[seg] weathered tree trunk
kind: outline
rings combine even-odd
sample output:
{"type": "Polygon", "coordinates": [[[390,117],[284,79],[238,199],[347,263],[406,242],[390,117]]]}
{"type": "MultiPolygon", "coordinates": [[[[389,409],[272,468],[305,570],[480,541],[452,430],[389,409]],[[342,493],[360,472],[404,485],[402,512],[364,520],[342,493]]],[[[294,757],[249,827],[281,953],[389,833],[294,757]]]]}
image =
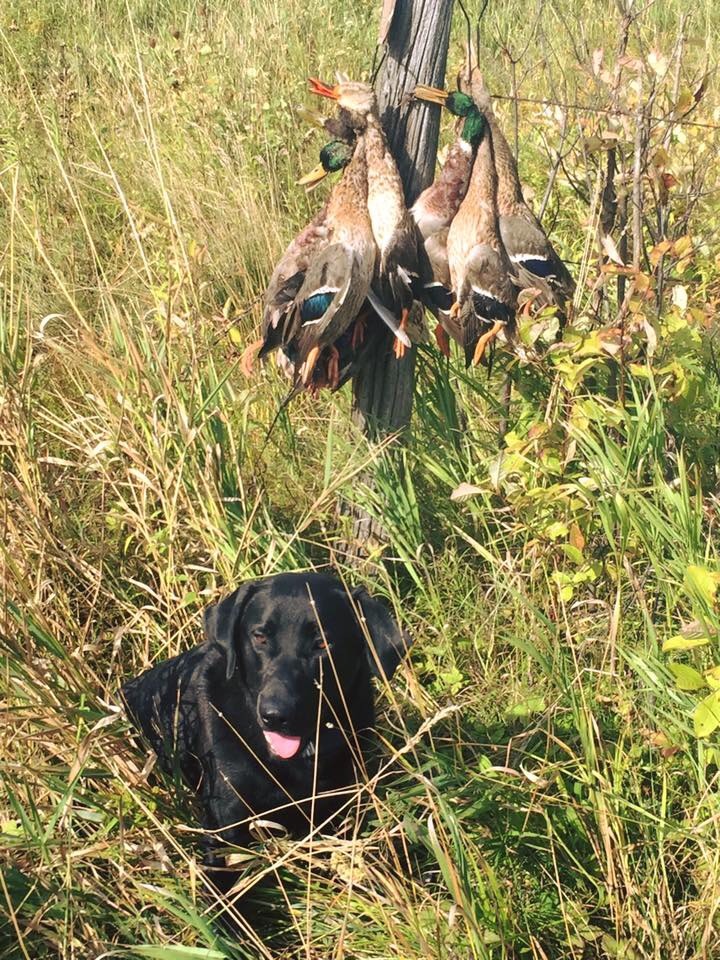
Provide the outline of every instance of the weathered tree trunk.
{"type": "MultiPolygon", "coordinates": [[[[408,207],[433,180],[440,125],[439,107],[410,99],[416,84],[443,86],[445,78],[453,0],[397,0],[387,42],[387,52],[376,86],[380,117],[404,184],[408,207]]],[[[392,352],[394,338],[388,329],[378,340],[376,348],[355,376],[353,384],[353,422],[373,441],[404,431],[409,425],[412,411],[416,349],[412,347],[399,362],[392,352]]],[[[351,554],[361,552],[363,543],[372,538],[385,539],[382,529],[356,507],[351,554]]]]}
{"type": "MultiPolygon", "coordinates": [[[[444,85],[453,0],[398,0],[387,40],[387,55],[383,63],[376,87],[381,120],[405,186],[406,199],[409,206],[432,180],[435,168],[441,111],[435,106],[410,100],[417,83],[438,86],[444,85]]],[[[414,383],[415,349],[409,350],[401,361],[396,360],[392,352],[393,336],[387,332],[354,380],[353,397],[353,420],[370,439],[378,439],[406,428],[411,416],[414,383]]]]}

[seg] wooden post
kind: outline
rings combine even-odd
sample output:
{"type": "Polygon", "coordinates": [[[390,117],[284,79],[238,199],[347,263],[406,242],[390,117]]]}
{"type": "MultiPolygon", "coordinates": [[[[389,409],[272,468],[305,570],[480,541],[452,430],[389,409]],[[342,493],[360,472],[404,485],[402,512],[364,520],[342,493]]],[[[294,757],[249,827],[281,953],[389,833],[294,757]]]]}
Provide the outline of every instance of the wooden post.
{"type": "MultiPolygon", "coordinates": [[[[380,118],[404,183],[406,200],[409,207],[434,178],[440,123],[440,107],[411,100],[411,94],[418,83],[435,86],[444,86],[453,0],[397,0],[387,40],[387,51],[376,86],[380,118]]],[[[394,336],[383,327],[371,352],[353,379],[353,423],[361,429],[369,440],[378,441],[406,430],[410,423],[413,401],[416,348],[412,347],[399,362],[392,352],[394,336]]],[[[353,540],[343,545],[347,558],[357,560],[365,553],[364,546],[373,541],[386,542],[388,538],[382,526],[356,505],[349,510],[353,517],[353,540]]]]}
{"type": "MultiPolygon", "coordinates": [[[[440,107],[411,100],[412,92],[417,83],[436,86],[444,86],[453,0],[397,0],[387,40],[387,52],[376,86],[380,117],[405,187],[408,207],[433,180],[440,124],[440,107]]],[[[392,353],[393,337],[387,330],[353,381],[353,421],[373,441],[406,429],[410,421],[414,387],[415,347],[399,362],[392,353]]]]}

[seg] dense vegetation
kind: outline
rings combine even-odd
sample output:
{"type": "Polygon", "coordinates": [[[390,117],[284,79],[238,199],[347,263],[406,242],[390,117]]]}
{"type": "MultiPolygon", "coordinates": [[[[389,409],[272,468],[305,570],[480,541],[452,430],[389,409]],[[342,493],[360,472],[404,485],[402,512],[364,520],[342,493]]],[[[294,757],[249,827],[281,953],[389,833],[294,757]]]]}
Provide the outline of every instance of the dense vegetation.
{"type": "MultiPolygon", "coordinates": [[[[521,99],[497,102],[512,144],[517,129],[522,176],[579,284],[574,324],[555,346],[555,317],[522,317],[520,357],[498,351],[490,377],[421,347],[413,430],[399,462],[352,432],[348,393],[298,398],[265,447],[262,441],[287,385],[272,364],[250,382],[239,371],[240,354],[259,324],[258,296],[278,253],[314,205],[293,183],[323,142],[297,115],[306,76],[369,70],[378,6],[353,0],[335,6],[271,0],[5,0],[0,11],[0,538],[3,734],[0,749],[0,957],[6,960],[107,957],[502,958],[708,958],[720,956],[720,567],[717,538],[720,423],[718,96],[711,82],[719,15],[715,4],[673,0],[625,9],[608,1],[491,2],[482,30],[487,85],[521,99]],[[379,786],[362,795],[369,817],[354,843],[319,836],[310,843],[274,842],[237,855],[254,932],[231,938],[204,891],[189,800],[152,775],[114,704],[120,680],[197,642],[201,607],[242,578],[329,561],[386,595],[417,639],[411,664],[382,700],[386,761],[379,786]],[[338,547],[350,533],[339,496],[382,517],[391,539],[351,573],[338,547]],[[507,433],[501,449],[502,386],[508,374],[514,383],[507,433]]],[[[451,53],[451,74],[459,65],[463,32],[459,21],[451,53]]]]}

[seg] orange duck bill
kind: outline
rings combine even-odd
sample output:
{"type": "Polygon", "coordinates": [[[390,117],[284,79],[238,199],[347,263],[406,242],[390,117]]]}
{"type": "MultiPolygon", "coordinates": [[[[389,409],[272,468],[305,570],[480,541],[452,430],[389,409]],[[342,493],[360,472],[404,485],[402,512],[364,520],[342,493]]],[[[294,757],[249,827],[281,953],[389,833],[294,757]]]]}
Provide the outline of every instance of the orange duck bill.
{"type": "Polygon", "coordinates": [[[337,86],[331,86],[316,78],[308,78],[309,88],[311,93],[331,99],[335,100],[339,100],[339,92],[337,86]]]}

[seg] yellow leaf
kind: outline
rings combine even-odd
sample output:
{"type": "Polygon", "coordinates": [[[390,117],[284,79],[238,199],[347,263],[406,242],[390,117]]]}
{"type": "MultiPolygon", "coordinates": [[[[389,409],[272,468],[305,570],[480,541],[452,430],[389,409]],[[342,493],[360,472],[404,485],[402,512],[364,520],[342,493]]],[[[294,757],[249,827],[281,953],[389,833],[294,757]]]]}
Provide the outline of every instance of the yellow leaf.
{"type": "Polygon", "coordinates": [[[695,565],[689,565],[685,574],[685,585],[691,593],[700,598],[711,607],[713,603],[720,583],[720,573],[714,572],[702,567],[695,565]]]}
{"type": "Polygon", "coordinates": [[[543,531],[548,538],[552,540],[557,540],[568,535],[568,527],[564,523],[557,521],[549,524],[543,531]]]}
{"type": "Polygon", "coordinates": [[[688,112],[694,102],[692,93],[688,90],[683,90],[680,94],[677,102],[674,107],[675,117],[679,117],[688,112]]]}
{"type": "Polygon", "coordinates": [[[569,543],[581,552],[583,550],[586,542],[582,532],[577,523],[571,523],[569,533],[569,543]]]}
{"type": "Polygon", "coordinates": [[[661,258],[670,252],[673,246],[672,241],[664,240],[659,243],[650,251],[649,256],[650,263],[654,268],[659,263],[661,258]]]}
{"type": "Polygon", "coordinates": [[[675,635],[664,642],[662,646],[662,652],[685,651],[709,644],[709,637],[693,637],[689,638],[681,635],[675,635]]]}
{"type": "Polygon", "coordinates": [[[720,665],[716,665],[705,672],[705,678],[709,687],[713,690],[720,690],[720,665]]]}
{"type": "Polygon", "coordinates": [[[695,691],[704,688],[707,684],[706,679],[695,669],[685,664],[675,663],[671,663],[667,665],[675,679],[676,685],[680,690],[689,691],[695,691]]]}
{"type": "Polygon", "coordinates": [[[672,252],[674,256],[680,258],[689,255],[693,249],[692,238],[688,235],[684,235],[675,241],[672,246],[672,252]]]}
{"type": "MultiPolygon", "coordinates": [[[[651,162],[653,166],[659,170],[665,169],[669,163],[669,156],[667,152],[663,147],[659,147],[653,153],[651,162]]],[[[663,242],[669,243],[667,240],[663,242]]]]}
{"type": "Polygon", "coordinates": [[[700,738],[704,738],[710,736],[720,725],[720,690],[715,690],[706,697],[698,704],[693,713],[693,723],[696,736],[700,738]]]}
{"type": "Polygon", "coordinates": [[[587,153],[594,153],[607,148],[606,145],[600,137],[592,135],[594,136],[587,137],[584,142],[585,149],[587,153]]]}

